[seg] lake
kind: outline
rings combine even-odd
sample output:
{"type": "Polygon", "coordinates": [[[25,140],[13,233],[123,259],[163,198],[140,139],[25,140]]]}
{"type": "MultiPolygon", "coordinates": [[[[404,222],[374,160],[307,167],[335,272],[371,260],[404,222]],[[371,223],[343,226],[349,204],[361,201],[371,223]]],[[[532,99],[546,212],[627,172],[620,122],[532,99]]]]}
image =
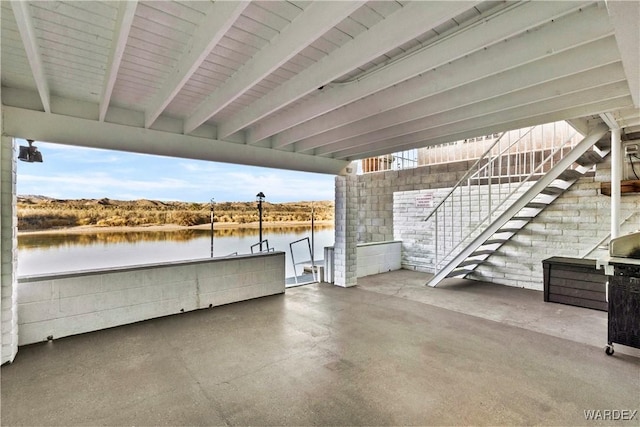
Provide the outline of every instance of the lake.
{"type": "MultiPolygon", "coordinates": [[[[110,232],[55,234],[22,234],[18,236],[18,276],[58,273],[165,262],[206,258],[211,257],[211,230],[191,230],[110,232]]],[[[242,254],[251,254],[251,246],[259,242],[259,230],[248,228],[214,230],[214,257],[228,256],[233,253],[242,254]]],[[[294,277],[294,272],[289,243],[307,237],[311,240],[311,226],[288,226],[263,229],[263,239],[268,240],[269,247],[286,253],[286,277],[294,277]]],[[[314,234],[314,256],[316,260],[322,260],[324,256],[324,247],[334,245],[334,230],[332,226],[316,226],[314,234]]],[[[296,262],[309,260],[308,242],[304,241],[294,245],[293,255],[296,262]]],[[[302,266],[297,266],[298,276],[302,271],[302,266]]]]}

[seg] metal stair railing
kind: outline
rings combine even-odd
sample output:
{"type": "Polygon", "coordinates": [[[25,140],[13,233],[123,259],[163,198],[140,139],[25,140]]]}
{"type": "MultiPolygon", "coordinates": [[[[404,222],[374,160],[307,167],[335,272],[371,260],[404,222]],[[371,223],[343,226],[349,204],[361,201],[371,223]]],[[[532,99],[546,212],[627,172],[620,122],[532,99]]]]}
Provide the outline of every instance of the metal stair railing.
{"type": "MultiPolygon", "coordinates": [[[[458,183],[437,205],[424,221],[434,220],[434,263],[435,275],[430,284],[436,284],[457,266],[452,264],[461,262],[548,185],[558,176],[548,176],[548,172],[554,167],[561,165],[562,171],[574,167],[574,162],[582,153],[570,155],[573,151],[575,133],[571,131],[569,137],[562,135],[561,143],[552,148],[545,146],[542,152],[529,154],[533,147],[531,136],[536,126],[525,131],[504,146],[500,145],[502,140],[509,139],[505,133],[495,142],[458,183]],[[469,243],[474,242],[486,234],[488,230],[492,231],[480,243],[471,250],[467,250],[469,243]],[[544,181],[544,185],[534,184],[528,191],[525,187],[534,181],[544,181]],[[522,205],[519,195],[523,193],[530,199],[522,205]],[[497,226],[490,226],[498,217],[504,222],[497,226]],[[504,217],[504,212],[511,212],[511,217],[504,217]],[[530,191],[534,186],[538,191],[534,194],[530,191]],[[513,205],[519,206],[517,210],[513,211],[513,205]],[[516,171],[521,173],[514,174],[515,178],[510,173],[516,171]],[[543,158],[545,151],[551,153],[543,158]],[[522,157],[522,153],[526,154],[530,158],[522,157]],[[465,253],[464,257],[460,257],[460,253],[465,253]],[[518,143],[524,147],[517,147],[518,143]],[[524,162],[528,163],[525,169],[524,162]]],[[[590,134],[590,144],[583,152],[589,149],[601,136],[593,140],[590,134]]],[[[554,128],[554,141],[558,142],[555,136],[557,124],[552,124],[554,128]]],[[[586,138],[576,145],[584,146],[586,138]]]]}
{"type": "Polygon", "coordinates": [[[268,239],[261,240],[263,241],[257,243],[250,246],[250,249],[252,254],[256,253],[254,248],[257,248],[262,245],[266,246],[266,249],[258,250],[258,253],[265,252],[274,252],[276,248],[270,248],[269,244],[268,239]]]}
{"type": "MultiPolygon", "coordinates": [[[[308,237],[304,237],[289,244],[291,257],[294,270],[294,279],[296,284],[298,284],[298,279],[297,266],[306,264],[311,263],[311,268],[312,278],[314,282],[318,282],[316,267],[313,253],[312,246],[308,237]],[[306,241],[307,245],[306,249],[308,250],[309,258],[302,261],[296,261],[295,259],[293,247],[297,244],[301,243],[306,241]]],[[[304,273],[304,267],[303,270],[304,273]]]]}
{"type": "Polygon", "coordinates": [[[491,153],[496,146],[500,143],[507,133],[503,133],[499,138],[494,141],[486,151],[479,157],[471,168],[467,171],[463,177],[458,180],[458,181],[449,192],[431,211],[423,221],[428,221],[432,216],[437,215],[439,211],[458,189],[466,185],[465,183],[469,184],[471,177],[484,167],[483,164],[483,160],[491,155],[491,153]]]}
{"type": "MultiPolygon", "coordinates": [[[[608,250],[609,243],[611,236],[610,232],[597,243],[591,247],[581,256],[579,258],[585,259],[599,249],[608,250]]],[[[634,217],[638,216],[639,212],[633,212],[620,221],[619,226],[621,228],[634,217]]]]}
{"type": "Polygon", "coordinates": [[[435,216],[435,272],[437,273],[440,266],[468,235],[462,231],[468,229],[470,220],[474,220],[477,226],[471,233],[491,219],[497,208],[503,204],[504,200],[512,195],[512,180],[510,175],[506,175],[507,193],[499,185],[497,195],[492,184],[496,178],[499,184],[505,176],[501,172],[504,166],[510,171],[514,169],[521,172],[526,162],[521,161],[521,153],[530,151],[533,145],[531,139],[532,133],[536,127],[531,127],[518,131],[518,135],[513,132],[505,132],[492,144],[488,148],[442,200],[437,204],[424,221],[428,221],[435,216]],[[477,205],[475,209],[477,216],[473,218],[461,209],[465,198],[470,210],[474,194],[477,199],[477,205]],[[498,174],[493,175],[497,167],[498,174]]]}
{"type": "MultiPolygon", "coordinates": [[[[587,151],[579,155],[576,161],[567,169],[559,172],[552,169],[546,172],[554,174],[555,179],[537,195],[525,204],[526,205],[504,224],[499,227],[492,237],[480,244],[463,262],[453,268],[446,277],[465,277],[486,261],[491,255],[497,251],[532,220],[559,197],[565,191],[587,172],[594,171],[597,164],[601,162],[609,153],[610,149],[606,147],[607,143],[600,139],[590,148],[586,146],[587,151]]],[[[559,157],[564,158],[564,154],[559,157]]]]}
{"type": "Polygon", "coordinates": [[[503,144],[497,140],[499,152],[493,156],[473,174],[469,181],[476,180],[491,182],[496,179],[500,183],[507,177],[509,183],[516,181],[527,180],[533,177],[540,177],[553,168],[556,162],[560,159],[579,142],[574,138],[579,134],[574,130],[569,131],[568,135],[563,131],[569,129],[568,125],[564,124],[562,131],[558,133],[558,125],[563,122],[550,123],[529,128],[512,143],[503,144]],[[553,126],[549,139],[544,137],[545,127],[553,126]],[[545,152],[556,151],[554,155],[543,160],[545,152]],[[534,141],[535,134],[538,129],[541,133],[539,141],[534,141]],[[505,146],[500,150],[501,144],[505,146]]]}

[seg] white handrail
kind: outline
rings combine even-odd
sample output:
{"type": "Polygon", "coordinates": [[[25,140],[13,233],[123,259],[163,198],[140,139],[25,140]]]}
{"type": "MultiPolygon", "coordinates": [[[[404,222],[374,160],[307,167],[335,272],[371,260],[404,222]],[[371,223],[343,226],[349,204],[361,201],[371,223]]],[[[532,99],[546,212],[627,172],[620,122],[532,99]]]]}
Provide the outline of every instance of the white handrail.
{"type": "Polygon", "coordinates": [[[558,157],[563,157],[567,148],[571,148],[574,144],[575,131],[558,139],[556,137],[558,123],[553,123],[553,139],[550,145],[544,139],[534,144],[534,133],[539,130],[543,138],[547,125],[541,125],[514,132],[509,132],[502,135],[494,142],[429,214],[423,221],[434,220],[435,273],[452,258],[462,245],[476,237],[481,230],[508,207],[510,201],[523,190],[525,185],[545,174],[556,162],[558,157]],[[463,209],[463,200],[468,202],[468,209],[463,209]],[[471,203],[477,198],[477,206],[471,203]]]}
{"type": "Polygon", "coordinates": [[[311,262],[312,275],[314,282],[317,282],[315,263],[313,255],[310,241],[308,237],[305,237],[294,241],[289,244],[290,248],[290,252],[292,260],[292,264],[294,269],[294,279],[296,284],[298,284],[298,278],[296,266],[302,264],[306,263],[311,262]],[[307,260],[296,262],[293,249],[293,245],[294,245],[302,242],[306,240],[308,248],[309,254],[309,260],[307,260]]]}

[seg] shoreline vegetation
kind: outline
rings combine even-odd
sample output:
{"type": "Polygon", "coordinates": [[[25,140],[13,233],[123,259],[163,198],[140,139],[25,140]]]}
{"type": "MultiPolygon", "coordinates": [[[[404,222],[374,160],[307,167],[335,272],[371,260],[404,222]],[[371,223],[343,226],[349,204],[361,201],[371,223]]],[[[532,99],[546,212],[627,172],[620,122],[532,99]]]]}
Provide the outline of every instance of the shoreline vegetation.
{"type": "MultiPolygon", "coordinates": [[[[150,200],[121,201],[110,199],[55,199],[44,196],[18,196],[18,234],[74,234],[104,232],[172,231],[183,230],[208,230],[211,226],[211,205],[206,203],[170,202],[150,200]]],[[[307,226],[311,224],[311,212],[313,206],[315,226],[324,227],[333,226],[334,208],[334,201],[302,201],[285,203],[263,202],[263,229],[274,228],[307,226]]],[[[216,202],[214,206],[214,229],[255,228],[260,227],[256,202],[216,202]]]]}

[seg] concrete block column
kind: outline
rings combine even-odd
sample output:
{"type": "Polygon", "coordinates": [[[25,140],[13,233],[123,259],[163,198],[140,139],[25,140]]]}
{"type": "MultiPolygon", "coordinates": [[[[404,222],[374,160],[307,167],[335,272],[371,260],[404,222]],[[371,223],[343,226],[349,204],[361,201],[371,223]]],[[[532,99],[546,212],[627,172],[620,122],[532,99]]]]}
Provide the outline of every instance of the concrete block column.
{"type": "Polygon", "coordinates": [[[334,282],[337,286],[346,287],[355,286],[357,282],[357,239],[358,217],[357,182],[357,176],[353,175],[335,177],[335,232],[334,255],[334,282]]]}
{"type": "Polygon", "coordinates": [[[17,219],[16,172],[16,162],[13,138],[2,136],[0,143],[0,251],[0,301],[1,323],[1,363],[11,362],[15,358],[18,348],[17,301],[17,219]]]}

